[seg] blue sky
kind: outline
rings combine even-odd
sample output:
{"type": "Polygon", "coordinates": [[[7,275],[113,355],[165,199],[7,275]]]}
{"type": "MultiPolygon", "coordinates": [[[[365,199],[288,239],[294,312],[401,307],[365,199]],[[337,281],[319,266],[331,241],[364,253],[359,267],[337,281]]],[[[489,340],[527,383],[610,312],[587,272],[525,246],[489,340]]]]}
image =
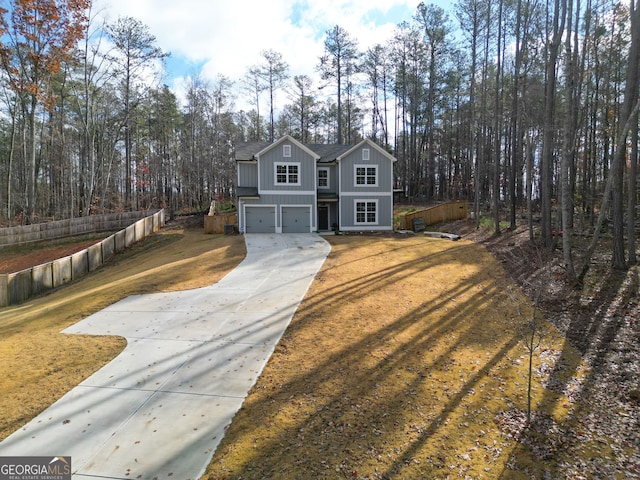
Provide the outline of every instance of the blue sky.
{"type": "MultiPolygon", "coordinates": [[[[249,67],[262,61],[260,51],[271,49],[280,52],[289,66],[290,75],[305,74],[314,77],[318,58],[323,52],[323,44],[326,30],[337,24],[349,32],[363,50],[376,43],[383,43],[392,35],[396,25],[402,21],[410,20],[419,2],[414,0],[147,0],[96,0],[93,8],[112,22],[120,16],[131,16],[146,24],[156,37],[158,46],[172,55],[166,62],[166,71],[163,81],[178,93],[185,83],[185,77],[199,75],[203,80],[212,81],[220,74],[234,81],[243,77],[249,67]]],[[[433,2],[447,8],[451,2],[438,0],[433,2]]]]}

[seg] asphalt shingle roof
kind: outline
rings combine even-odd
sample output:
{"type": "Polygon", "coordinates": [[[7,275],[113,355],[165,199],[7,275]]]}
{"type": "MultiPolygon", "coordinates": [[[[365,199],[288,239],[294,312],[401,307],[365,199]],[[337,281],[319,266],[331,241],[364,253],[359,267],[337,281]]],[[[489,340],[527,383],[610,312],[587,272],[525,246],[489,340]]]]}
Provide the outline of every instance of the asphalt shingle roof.
{"type": "MultiPolygon", "coordinates": [[[[324,163],[334,162],[338,156],[352,148],[352,145],[324,144],[305,144],[305,146],[320,156],[319,162],[324,163]]],[[[246,161],[255,160],[254,155],[261,151],[271,144],[268,142],[245,142],[237,144],[235,156],[236,161],[246,161]]]]}
{"type": "Polygon", "coordinates": [[[244,142],[236,145],[236,149],[235,156],[236,161],[244,161],[255,160],[253,156],[271,144],[268,142],[244,142]]]}
{"type": "Polygon", "coordinates": [[[313,144],[309,145],[306,145],[307,147],[316,153],[321,157],[319,162],[323,163],[335,161],[337,157],[352,148],[352,145],[328,144],[313,144]]]}

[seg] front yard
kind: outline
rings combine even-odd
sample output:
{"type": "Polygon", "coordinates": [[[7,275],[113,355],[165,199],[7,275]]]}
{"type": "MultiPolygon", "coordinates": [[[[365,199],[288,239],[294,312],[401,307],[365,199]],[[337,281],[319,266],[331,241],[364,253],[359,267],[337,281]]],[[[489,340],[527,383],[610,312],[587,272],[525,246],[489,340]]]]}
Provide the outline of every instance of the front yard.
{"type": "Polygon", "coordinates": [[[531,307],[526,297],[511,283],[502,267],[482,246],[466,241],[455,242],[418,237],[350,236],[328,238],[333,250],[267,366],[224,438],[204,478],[387,478],[391,479],[490,478],[563,478],[570,458],[565,431],[575,428],[574,414],[581,408],[574,397],[565,394],[584,374],[581,359],[552,326],[546,323],[540,350],[535,355],[533,390],[534,423],[530,433],[523,434],[528,364],[522,333],[531,307]]]}
{"type": "MultiPolygon", "coordinates": [[[[327,237],[333,249],[272,357],[224,437],[203,479],[384,478],[392,479],[497,478],[638,478],[638,403],[623,403],[624,394],[609,395],[617,401],[615,409],[592,402],[611,390],[611,384],[602,382],[584,350],[575,350],[552,323],[543,323],[541,344],[534,354],[532,426],[524,430],[527,399],[528,355],[521,336],[532,311],[530,301],[492,254],[482,245],[463,240],[458,242],[407,235],[353,235],[327,237]]],[[[201,228],[169,227],[80,281],[26,303],[0,311],[0,440],[15,430],[121,351],[125,342],[119,338],[61,335],[59,330],[129,294],[203,287],[218,280],[244,257],[243,237],[203,235],[201,228]]]]}

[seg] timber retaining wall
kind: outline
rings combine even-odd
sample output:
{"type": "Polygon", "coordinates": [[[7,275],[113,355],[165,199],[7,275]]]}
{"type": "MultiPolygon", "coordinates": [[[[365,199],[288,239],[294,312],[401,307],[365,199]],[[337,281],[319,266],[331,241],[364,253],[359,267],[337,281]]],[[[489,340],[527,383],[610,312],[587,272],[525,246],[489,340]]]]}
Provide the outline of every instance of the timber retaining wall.
{"type": "MultiPolygon", "coordinates": [[[[79,278],[96,269],[111,259],[114,255],[123,251],[137,242],[157,231],[165,224],[164,210],[160,210],[155,213],[135,221],[139,217],[130,216],[134,222],[99,242],[81,251],[45,264],[32,267],[18,272],[0,275],[0,307],[21,303],[32,296],[68,283],[79,278]]],[[[124,226],[99,230],[89,230],[75,229],[81,233],[71,233],[70,236],[86,233],[113,230],[124,226]]],[[[107,225],[109,222],[92,222],[96,225],[107,225]]],[[[89,219],[92,217],[83,217],[89,219]]]]}
{"type": "Polygon", "coordinates": [[[399,229],[413,229],[412,223],[414,219],[422,219],[425,226],[467,218],[468,212],[467,201],[458,201],[456,202],[450,202],[425,209],[406,214],[400,218],[399,229]]]}
{"type": "Polygon", "coordinates": [[[26,244],[35,242],[102,232],[114,231],[124,228],[138,220],[150,216],[150,211],[137,211],[133,212],[125,212],[97,215],[93,215],[30,225],[0,228],[0,247],[26,244]]]}

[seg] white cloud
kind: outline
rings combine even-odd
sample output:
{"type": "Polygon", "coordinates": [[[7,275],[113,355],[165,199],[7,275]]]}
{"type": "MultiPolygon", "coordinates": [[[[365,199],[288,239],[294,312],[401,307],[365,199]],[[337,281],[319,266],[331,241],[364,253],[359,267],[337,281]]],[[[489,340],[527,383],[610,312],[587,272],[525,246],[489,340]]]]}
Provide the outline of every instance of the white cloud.
{"type": "Polygon", "coordinates": [[[156,38],[158,46],[172,55],[171,66],[182,65],[184,70],[168,72],[166,81],[179,87],[181,77],[195,74],[200,67],[202,79],[211,81],[221,74],[235,81],[242,78],[250,66],[262,62],[260,51],[271,49],[280,53],[289,65],[291,75],[306,74],[313,77],[319,56],[323,54],[323,44],[326,30],[338,24],[356,39],[362,50],[376,43],[383,43],[390,37],[398,21],[409,20],[417,4],[416,0],[256,0],[99,0],[95,9],[102,9],[110,22],[121,16],[131,16],[146,24],[156,38]],[[398,12],[405,14],[399,19],[398,12]]]}

